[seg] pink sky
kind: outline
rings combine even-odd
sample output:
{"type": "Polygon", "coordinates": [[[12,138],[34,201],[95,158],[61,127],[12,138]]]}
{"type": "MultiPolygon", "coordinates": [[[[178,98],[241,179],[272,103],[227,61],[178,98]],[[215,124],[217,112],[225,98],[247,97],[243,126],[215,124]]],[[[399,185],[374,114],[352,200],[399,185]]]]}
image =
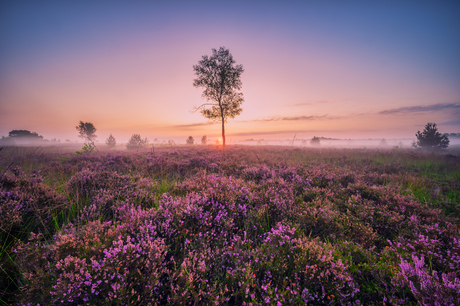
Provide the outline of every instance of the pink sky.
{"type": "MultiPolygon", "coordinates": [[[[460,49],[458,43],[447,42],[459,33],[441,32],[451,25],[442,15],[430,14],[429,7],[414,13],[407,23],[408,34],[393,37],[390,29],[398,29],[398,24],[378,24],[389,17],[371,6],[366,13],[377,18],[361,17],[362,9],[351,10],[357,20],[350,24],[347,11],[334,7],[301,6],[297,10],[305,10],[305,19],[311,14],[322,13],[327,18],[304,22],[302,14],[293,15],[296,9],[283,7],[279,13],[274,4],[258,15],[255,8],[246,8],[246,13],[230,12],[219,24],[213,19],[197,19],[184,8],[163,6],[157,8],[153,3],[147,7],[138,6],[108,10],[109,18],[99,14],[85,15],[90,8],[82,5],[72,18],[58,17],[67,9],[63,6],[54,10],[44,7],[45,17],[33,13],[33,6],[8,7],[8,19],[0,37],[2,45],[9,44],[1,53],[0,84],[0,136],[14,129],[25,129],[42,134],[45,138],[78,139],[75,127],[80,120],[94,123],[101,142],[111,133],[121,142],[126,141],[133,132],[149,138],[184,140],[190,135],[197,139],[204,135],[215,138],[220,136],[220,124],[211,124],[198,113],[192,113],[193,107],[202,103],[201,90],[192,86],[194,76],[192,66],[213,48],[227,47],[238,64],[242,64],[245,70],[242,75],[244,102],[242,115],[228,121],[226,130],[229,139],[298,137],[309,138],[316,136],[351,138],[411,137],[428,122],[437,122],[441,132],[460,132],[460,89],[459,60],[453,58],[450,65],[446,56],[460,49]],[[153,15],[168,14],[167,22],[156,24],[144,15],[144,10],[151,10],[153,15]],[[63,31],[43,26],[46,16],[56,17],[63,31]],[[19,30],[15,28],[29,13],[34,21],[19,30]],[[35,33],[43,36],[43,41],[30,42],[26,39],[35,33]],[[421,49],[431,39],[440,46],[421,49]],[[423,22],[422,33],[416,29],[423,22]],[[99,18],[107,18],[105,25],[99,18]],[[117,18],[122,21],[111,24],[117,18]]],[[[209,9],[218,12],[225,9],[217,6],[209,9]]],[[[395,7],[396,12],[411,8],[395,7]]]]}

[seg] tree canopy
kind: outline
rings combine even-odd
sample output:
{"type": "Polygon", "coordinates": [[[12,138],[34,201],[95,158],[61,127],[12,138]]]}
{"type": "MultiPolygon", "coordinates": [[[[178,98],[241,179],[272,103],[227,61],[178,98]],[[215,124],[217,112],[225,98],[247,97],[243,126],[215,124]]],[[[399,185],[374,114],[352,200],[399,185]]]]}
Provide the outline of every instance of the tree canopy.
{"type": "Polygon", "coordinates": [[[43,139],[43,136],[39,136],[37,133],[28,131],[29,130],[13,130],[9,132],[9,137],[15,138],[24,137],[34,138],[39,139],[43,139]]]}
{"type": "Polygon", "coordinates": [[[93,124],[94,123],[80,121],[79,123],[80,124],[76,126],[76,129],[79,133],[78,137],[80,137],[91,142],[94,141],[97,137],[97,135],[95,135],[96,129],[93,124]]]}
{"type": "Polygon", "coordinates": [[[450,141],[446,135],[443,135],[438,131],[436,123],[427,123],[424,128],[423,132],[418,131],[416,134],[417,139],[416,146],[421,148],[434,149],[444,149],[448,147],[450,141]]]}
{"type": "Polygon", "coordinates": [[[193,66],[197,79],[194,79],[193,86],[198,87],[204,87],[202,97],[208,101],[195,109],[200,110],[203,116],[208,119],[222,122],[222,133],[223,145],[225,145],[225,129],[224,124],[228,118],[233,118],[242,112],[241,104],[244,102],[243,94],[236,91],[241,89],[242,84],[241,79],[241,75],[244,70],[242,65],[236,65],[234,60],[228,49],[220,46],[219,50],[212,49],[212,56],[204,55],[197,65],[193,66]]]}

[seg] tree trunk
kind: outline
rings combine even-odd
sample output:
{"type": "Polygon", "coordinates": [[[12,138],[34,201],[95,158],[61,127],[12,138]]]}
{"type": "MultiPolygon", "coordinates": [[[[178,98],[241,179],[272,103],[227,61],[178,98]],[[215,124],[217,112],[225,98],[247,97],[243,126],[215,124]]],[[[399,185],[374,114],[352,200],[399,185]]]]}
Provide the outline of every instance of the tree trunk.
{"type": "Polygon", "coordinates": [[[222,127],[222,137],[223,145],[225,148],[225,136],[224,119],[224,113],[223,109],[222,100],[224,85],[224,78],[221,78],[220,95],[218,101],[221,113],[222,127]]]}
{"type": "Polygon", "coordinates": [[[222,127],[222,136],[223,146],[225,146],[225,134],[224,121],[223,112],[221,109],[221,113],[222,127]]]}

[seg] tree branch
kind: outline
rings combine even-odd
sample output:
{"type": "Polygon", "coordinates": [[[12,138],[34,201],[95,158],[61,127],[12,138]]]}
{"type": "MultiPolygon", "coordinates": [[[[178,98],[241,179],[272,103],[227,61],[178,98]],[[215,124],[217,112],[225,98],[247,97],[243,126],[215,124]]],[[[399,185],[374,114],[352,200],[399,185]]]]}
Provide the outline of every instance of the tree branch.
{"type": "Polygon", "coordinates": [[[205,103],[199,106],[198,107],[194,106],[192,112],[193,113],[197,112],[197,111],[205,106],[218,106],[218,104],[212,103],[205,103]]]}

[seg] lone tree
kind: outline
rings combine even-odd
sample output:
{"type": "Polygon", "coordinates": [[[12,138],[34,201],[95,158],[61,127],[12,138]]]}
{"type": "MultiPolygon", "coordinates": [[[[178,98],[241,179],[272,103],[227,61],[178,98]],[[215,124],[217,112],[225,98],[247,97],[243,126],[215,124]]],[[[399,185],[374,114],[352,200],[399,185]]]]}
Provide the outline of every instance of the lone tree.
{"type": "Polygon", "coordinates": [[[431,149],[437,149],[439,150],[447,148],[450,142],[447,136],[440,133],[438,131],[436,123],[427,123],[422,133],[419,131],[416,133],[417,141],[415,144],[416,147],[431,149]]]}
{"type": "Polygon", "coordinates": [[[194,65],[193,68],[197,77],[193,82],[193,86],[205,88],[201,96],[209,102],[196,107],[195,110],[200,110],[203,116],[211,120],[222,122],[222,136],[223,144],[225,147],[225,129],[224,124],[228,118],[233,118],[242,112],[241,104],[244,101],[242,93],[235,91],[241,89],[242,83],[240,78],[243,71],[243,65],[236,65],[234,60],[228,49],[220,46],[219,50],[212,49],[212,56],[204,55],[198,65],[194,65]]]}
{"type": "Polygon", "coordinates": [[[80,121],[76,128],[79,133],[79,137],[83,138],[86,141],[92,142],[98,137],[95,135],[96,129],[92,123],[80,121]]]}
{"type": "Polygon", "coordinates": [[[116,141],[115,137],[111,136],[113,135],[111,133],[110,136],[105,140],[107,141],[105,141],[108,146],[111,147],[115,147],[116,145],[116,141]]]}

